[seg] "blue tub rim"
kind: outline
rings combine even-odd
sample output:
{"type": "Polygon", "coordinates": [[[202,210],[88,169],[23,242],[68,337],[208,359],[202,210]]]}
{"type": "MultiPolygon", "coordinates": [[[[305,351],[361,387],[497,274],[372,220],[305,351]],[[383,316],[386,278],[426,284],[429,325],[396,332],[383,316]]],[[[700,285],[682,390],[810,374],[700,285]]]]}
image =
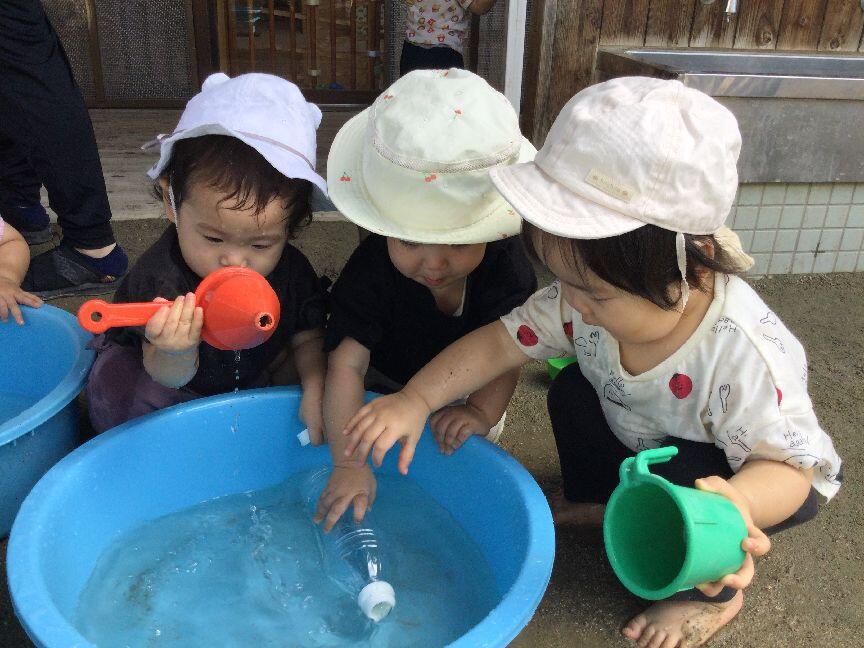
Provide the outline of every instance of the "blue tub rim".
{"type": "MultiPolygon", "coordinates": [[[[39,646],[71,646],[75,648],[98,648],[82,635],[58,609],[42,578],[34,578],[28,575],[40,574],[37,555],[28,541],[39,528],[46,500],[43,494],[62,486],[60,480],[65,466],[77,462],[80,456],[113,440],[141,422],[174,416],[179,408],[189,412],[234,401],[239,396],[229,393],[199,399],[154,412],[111,429],[90,440],[65,457],[47,472],[33,488],[21,506],[12,528],[7,549],[7,580],[16,617],[32,641],[39,646]],[[22,612],[24,605],[34,612],[40,623],[39,631],[28,624],[22,612]]],[[[514,480],[516,489],[524,498],[529,534],[525,558],[512,585],[486,617],[445,648],[476,648],[480,646],[507,646],[527,625],[545,594],[551,576],[555,551],[555,532],[548,503],[539,486],[525,467],[499,447],[478,439],[470,439],[466,442],[475,445],[475,450],[500,466],[514,480]]],[[[240,392],[240,397],[275,397],[288,391],[300,391],[298,387],[271,387],[240,392]]],[[[367,398],[379,395],[368,393],[367,398]]]]}
{"type": "MultiPolygon", "coordinates": [[[[40,308],[22,307],[22,313],[26,324],[32,318],[44,318],[55,321],[69,330],[80,342],[81,350],[74,364],[59,383],[47,394],[21,413],[0,425],[0,446],[12,442],[50,419],[70,403],[82,390],[96,353],[85,347],[94,336],[81,328],[73,315],[61,309],[44,303],[40,308]]],[[[11,320],[1,326],[20,326],[11,320]]]]}

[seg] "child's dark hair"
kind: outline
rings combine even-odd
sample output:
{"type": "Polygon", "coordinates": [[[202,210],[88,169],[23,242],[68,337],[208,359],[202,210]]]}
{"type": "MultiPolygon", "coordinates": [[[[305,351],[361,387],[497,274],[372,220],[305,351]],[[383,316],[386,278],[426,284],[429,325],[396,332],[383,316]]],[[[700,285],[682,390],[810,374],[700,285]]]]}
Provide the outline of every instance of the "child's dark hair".
{"type": "MultiPolygon", "coordinates": [[[[285,208],[288,237],[293,238],[299,230],[311,222],[312,214],[310,204],[312,185],[308,180],[288,178],[274,168],[257,150],[235,137],[219,135],[205,135],[200,137],[181,139],[175,143],[170,160],[161,174],[167,178],[173,190],[175,205],[178,211],[191,182],[202,182],[227,194],[223,202],[235,201],[238,208],[253,208],[256,217],[275,199],[282,201],[285,208]]],[[[154,194],[161,200],[162,190],[158,180],[154,185],[154,194]]]]}
{"type": "MultiPolygon", "coordinates": [[[[584,279],[587,269],[603,280],[627,292],[646,299],[665,310],[673,310],[680,298],[681,274],[678,267],[676,252],[676,233],[650,224],[621,235],[598,239],[571,239],[546,232],[527,222],[523,222],[523,239],[530,254],[540,262],[553,250],[559,253],[564,264],[584,279]]],[[[686,269],[688,285],[706,293],[706,270],[735,275],[738,271],[733,261],[717,242],[713,235],[685,235],[686,269]]]]}

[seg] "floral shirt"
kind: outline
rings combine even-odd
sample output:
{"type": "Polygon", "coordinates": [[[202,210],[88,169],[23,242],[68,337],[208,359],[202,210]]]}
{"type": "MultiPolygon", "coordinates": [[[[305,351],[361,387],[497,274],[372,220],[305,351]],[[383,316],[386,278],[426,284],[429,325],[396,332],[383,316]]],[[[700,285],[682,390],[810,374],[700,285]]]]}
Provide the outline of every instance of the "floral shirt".
{"type": "Polygon", "coordinates": [[[405,25],[406,33],[406,39],[413,44],[421,46],[444,46],[449,47],[461,53],[463,49],[463,43],[470,20],[468,8],[473,0],[406,0],[408,5],[405,25]]]}
{"type": "Polygon", "coordinates": [[[712,443],[724,451],[732,471],[737,471],[749,458],[781,461],[802,469],[814,468],[813,487],[830,499],[839,490],[841,461],[828,435],[820,428],[807,391],[807,361],[801,344],[747,283],[738,277],[716,274],[713,302],[696,331],[674,354],[649,371],[633,376],[621,366],[617,341],[602,328],[584,324],[579,314],[562,297],[558,282],[538,291],[523,305],[501,319],[514,341],[526,355],[540,360],[568,355],[577,357],[582,372],[596,390],[608,425],[617,438],[634,452],[658,446],[669,437],[712,443]]]}

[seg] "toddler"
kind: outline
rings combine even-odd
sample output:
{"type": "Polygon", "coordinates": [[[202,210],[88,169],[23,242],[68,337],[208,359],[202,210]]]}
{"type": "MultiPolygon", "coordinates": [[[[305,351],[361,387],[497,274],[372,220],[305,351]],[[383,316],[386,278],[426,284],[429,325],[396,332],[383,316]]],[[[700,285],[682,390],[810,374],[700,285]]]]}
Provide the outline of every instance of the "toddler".
{"type": "Polygon", "coordinates": [[[463,44],[470,22],[471,15],[483,15],[489,12],[494,5],[495,0],[407,0],[407,9],[405,29],[406,35],[400,59],[400,74],[404,75],[415,69],[435,69],[464,68],[463,44]]]}
{"type": "MultiPolygon", "coordinates": [[[[341,456],[345,441],[341,431],[363,402],[364,386],[377,391],[396,391],[441,350],[467,333],[493,321],[524,301],[536,288],[536,277],[518,234],[521,225],[517,214],[493,189],[487,171],[533,157],[534,149],[520,134],[516,116],[508,101],[478,76],[460,69],[445,71],[415,71],[396,82],[368,109],[347,123],[336,137],[327,163],[332,200],[347,218],[371,232],[350,258],[332,290],[325,348],[329,353],[325,405],[325,426],[334,461],[334,471],[318,505],[319,520],[326,516],[325,529],[329,529],[353,501],[355,517],[358,521],[375,498],[375,480],[367,464],[357,464],[341,456]]],[[[495,440],[503,425],[503,415],[519,377],[516,369],[447,401],[468,400],[439,410],[432,418],[432,430],[443,452],[452,453],[472,434],[495,440]]]]}
{"type": "Polygon", "coordinates": [[[315,173],[315,131],[322,115],[317,107],[306,102],[296,85],[271,75],[249,74],[232,79],[218,73],[206,79],[201,92],[190,100],[173,134],[161,140],[161,156],[150,172],[172,225],[143,255],[118,289],[114,301],[130,302],[171,299],[143,328],[112,329],[96,343],[98,354],[86,388],[93,427],[99,432],[148,412],[195,398],[245,388],[299,381],[303,386],[301,414],[313,440],[321,443],[321,410],[326,362],[322,347],[325,307],[319,281],[307,258],[288,242],[310,219],[310,191],[326,189],[323,179],[315,173]],[[194,290],[203,277],[224,266],[246,266],[266,277],[279,298],[282,314],[273,336],[257,347],[239,352],[217,350],[201,340],[202,309],[195,304],[194,290]]]}
{"type": "Polygon", "coordinates": [[[676,483],[719,493],[737,505],[749,529],[741,548],[748,554],[739,572],[654,604],[626,624],[621,632],[642,648],[700,646],[742,609],[743,592],[755,573],[753,558],[769,551],[768,534],[808,520],[816,514],[816,492],[830,499],[841,486],[841,460],[816,418],[807,391],[807,365],[802,345],[748,284],[734,274],[743,268],[736,238],[721,230],[737,190],[736,165],[741,139],[733,114],[709,97],[676,81],[623,77],[588,88],[563,107],[534,163],[492,170],[492,181],[527,222],[523,237],[558,280],[506,316],[453,344],[410,380],[401,392],[373,401],[348,422],[346,456],[356,451],[360,460],[372,449],[376,464],[397,440],[404,443],[399,462],[405,472],[427,415],[451,399],[531,360],[573,355],[579,361],[562,372],[549,391],[548,406],[560,458],[564,488],[551,502],[556,522],[599,525],[623,459],[642,449],[675,444],[680,454],[670,462],[651,469],[676,483]]]}

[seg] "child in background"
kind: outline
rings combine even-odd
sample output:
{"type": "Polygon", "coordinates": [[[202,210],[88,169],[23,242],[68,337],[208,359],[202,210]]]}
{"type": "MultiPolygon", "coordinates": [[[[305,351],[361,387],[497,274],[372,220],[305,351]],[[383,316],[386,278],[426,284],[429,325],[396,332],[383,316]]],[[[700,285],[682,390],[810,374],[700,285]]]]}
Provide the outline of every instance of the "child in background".
{"type": "Polygon", "coordinates": [[[670,463],[651,467],[672,482],[722,494],[738,507],[749,529],[741,547],[748,554],[740,571],[653,605],[624,626],[622,633],[642,648],[700,646],[739,612],[754,571],[753,557],[765,554],[771,546],[766,534],[807,521],[816,514],[816,492],[830,499],[841,486],[841,461],[817,420],[807,392],[807,367],[803,347],[746,282],[733,274],[742,267],[734,236],[718,235],[735,196],[740,135],[733,114],[712,99],[675,81],[623,77],[586,89],[564,106],[534,163],[491,171],[493,182],[527,222],[523,235],[558,280],[508,315],[448,347],[398,393],[367,404],[346,426],[350,439],[345,451],[363,459],[371,448],[376,463],[397,440],[404,443],[399,466],[405,471],[427,415],[455,396],[531,360],[574,354],[580,362],[563,371],[550,390],[548,404],[562,469],[564,492],[551,502],[558,523],[601,524],[605,504],[618,481],[619,462],[641,449],[675,444],[680,452],[670,463]]]}
{"type": "Polygon", "coordinates": [[[6,323],[10,314],[19,325],[24,323],[19,304],[35,307],[39,307],[43,303],[40,298],[22,289],[21,283],[26,273],[30,259],[29,247],[22,235],[0,217],[0,321],[6,323]]]}
{"type": "Polygon", "coordinates": [[[495,0],[407,0],[407,9],[405,29],[406,35],[400,59],[400,75],[404,76],[410,71],[418,69],[437,69],[464,68],[463,49],[463,42],[470,24],[470,15],[484,15],[493,8],[495,0]]]}
{"type": "MultiPolygon", "coordinates": [[[[341,430],[363,403],[364,387],[380,391],[396,391],[441,350],[465,334],[495,320],[526,300],[536,288],[536,277],[519,238],[519,217],[495,191],[488,177],[489,169],[533,158],[534,148],[520,135],[516,114],[506,99],[473,73],[455,69],[447,71],[416,71],[397,81],[368,109],[347,123],[336,136],[327,163],[332,200],[348,219],[372,232],[352,255],[332,290],[325,348],[329,352],[325,404],[325,425],[335,468],[318,504],[318,517],[328,530],[352,503],[358,521],[375,499],[375,479],[368,465],[351,462],[342,455],[345,443],[341,430]]],[[[481,435],[495,441],[503,424],[503,415],[519,377],[517,369],[451,399],[432,417],[431,425],[442,452],[453,453],[470,435],[481,435]],[[466,396],[464,403],[443,407],[466,396]]]]}
{"type": "Polygon", "coordinates": [[[300,381],[303,387],[300,414],[314,442],[322,442],[321,412],[326,361],[322,348],[325,305],[318,278],[306,257],[287,242],[311,219],[309,203],[312,189],[325,190],[325,181],[315,173],[315,132],[322,116],[318,107],[306,102],[296,85],[272,75],[248,74],[232,79],[217,73],[205,81],[201,92],[190,100],[173,134],[161,141],[161,156],[150,172],[172,225],[143,255],[118,289],[114,301],[130,302],[171,299],[143,328],[111,329],[97,344],[97,355],[86,390],[93,427],[99,432],[151,411],[204,396],[245,388],[300,381]],[[266,277],[280,299],[281,316],[274,334],[263,345],[239,352],[217,350],[201,340],[202,309],[195,304],[194,290],[203,277],[224,266],[246,266],[266,277]]]}

